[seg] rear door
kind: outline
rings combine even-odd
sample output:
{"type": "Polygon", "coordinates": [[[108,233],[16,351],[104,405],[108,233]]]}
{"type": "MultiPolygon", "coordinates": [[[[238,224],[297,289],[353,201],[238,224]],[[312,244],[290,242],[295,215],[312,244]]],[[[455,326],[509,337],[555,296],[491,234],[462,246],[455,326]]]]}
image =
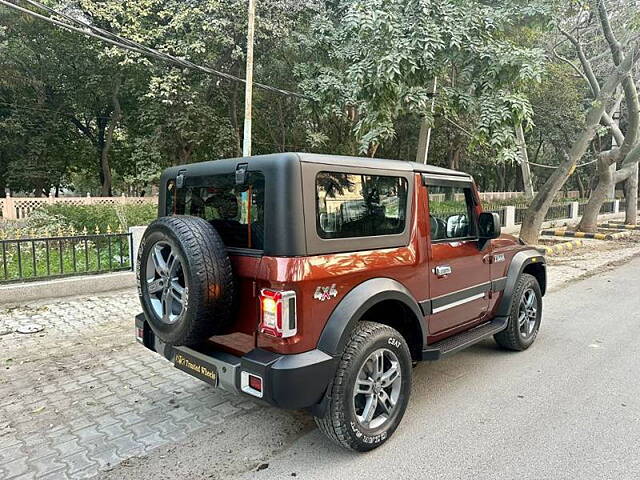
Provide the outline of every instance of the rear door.
{"type": "Polygon", "coordinates": [[[477,211],[475,197],[472,192],[472,184],[468,177],[449,177],[425,175],[424,180],[428,193],[430,258],[429,284],[432,313],[429,320],[429,331],[431,335],[442,334],[461,326],[482,320],[486,315],[489,307],[490,273],[489,252],[480,250],[477,234],[477,211]]]}
{"type": "Polygon", "coordinates": [[[170,181],[167,187],[167,211],[175,214],[197,216],[206,220],[214,226],[228,250],[234,279],[234,298],[243,300],[233,305],[235,317],[227,333],[209,338],[215,346],[236,355],[242,355],[255,348],[255,338],[258,321],[258,302],[256,296],[256,278],[261,264],[264,246],[264,229],[265,177],[261,171],[246,171],[240,182],[235,170],[230,172],[195,176],[185,175],[179,188],[174,181],[170,181]]]}

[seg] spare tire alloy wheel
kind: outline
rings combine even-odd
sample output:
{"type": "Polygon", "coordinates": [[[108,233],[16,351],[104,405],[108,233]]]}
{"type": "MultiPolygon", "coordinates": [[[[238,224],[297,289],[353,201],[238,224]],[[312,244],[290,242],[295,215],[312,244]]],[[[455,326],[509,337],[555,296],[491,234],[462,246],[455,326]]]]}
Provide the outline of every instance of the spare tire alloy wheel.
{"type": "Polygon", "coordinates": [[[188,288],[185,277],[183,264],[171,244],[165,241],[159,241],[152,246],[152,253],[148,256],[146,272],[147,289],[154,312],[164,323],[171,324],[175,323],[185,311],[186,295],[188,288]]]}
{"type": "Polygon", "coordinates": [[[195,346],[200,344],[213,335],[221,334],[231,323],[234,315],[232,311],[234,287],[232,268],[226,247],[215,228],[204,219],[191,216],[168,216],[158,218],[149,225],[142,239],[138,257],[138,276],[139,294],[145,317],[155,336],[165,344],[195,346]]]}

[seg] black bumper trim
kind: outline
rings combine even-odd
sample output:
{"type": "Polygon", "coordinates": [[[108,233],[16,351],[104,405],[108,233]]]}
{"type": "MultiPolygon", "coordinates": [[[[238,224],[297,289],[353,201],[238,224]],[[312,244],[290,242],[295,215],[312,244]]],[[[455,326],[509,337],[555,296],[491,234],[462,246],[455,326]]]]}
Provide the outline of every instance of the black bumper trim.
{"type": "Polygon", "coordinates": [[[216,366],[220,379],[219,387],[225,390],[240,393],[240,372],[244,371],[263,377],[263,400],[272,405],[287,409],[298,409],[309,408],[321,402],[330,383],[333,379],[339,360],[317,349],[302,353],[289,355],[278,354],[257,348],[240,357],[216,350],[209,350],[205,348],[195,349],[184,347],[173,347],[162,342],[156,337],[142,315],[137,315],[136,320],[136,327],[144,329],[144,345],[173,362],[177,350],[187,350],[190,355],[196,354],[201,361],[216,366]]]}

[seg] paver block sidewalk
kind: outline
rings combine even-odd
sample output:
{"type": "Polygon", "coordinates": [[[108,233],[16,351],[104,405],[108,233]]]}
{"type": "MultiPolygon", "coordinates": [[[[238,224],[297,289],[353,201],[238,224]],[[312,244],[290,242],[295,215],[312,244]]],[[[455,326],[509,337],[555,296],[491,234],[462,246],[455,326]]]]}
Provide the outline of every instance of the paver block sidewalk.
{"type": "Polygon", "coordinates": [[[265,408],[244,397],[227,394],[178,371],[168,361],[136,344],[133,333],[133,318],[140,308],[135,292],[119,293],[99,297],[79,298],[30,307],[0,311],[0,330],[13,330],[24,322],[36,322],[46,327],[42,333],[31,335],[12,333],[0,336],[0,452],[0,478],[8,480],[15,478],[87,478],[128,458],[187,437],[191,432],[222,422],[226,416],[236,416],[255,408],[265,408]]]}

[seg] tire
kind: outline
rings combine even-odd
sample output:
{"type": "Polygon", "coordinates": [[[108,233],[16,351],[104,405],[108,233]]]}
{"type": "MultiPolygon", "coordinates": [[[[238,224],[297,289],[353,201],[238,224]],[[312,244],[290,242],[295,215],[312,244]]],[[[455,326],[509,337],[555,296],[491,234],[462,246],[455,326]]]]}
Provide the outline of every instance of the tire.
{"type": "MultiPolygon", "coordinates": [[[[394,433],[404,414],[409,400],[411,388],[412,362],[410,351],[404,338],[399,332],[388,326],[372,322],[359,322],[346,346],[328,393],[330,400],[326,415],[322,418],[316,417],[315,421],[322,432],[338,445],[346,449],[363,452],[379,447],[394,433]],[[380,389],[386,393],[385,403],[381,401],[374,411],[373,418],[366,426],[357,416],[364,417],[366,409],[365,400],[368,396],[362,393],[354,397],[357,376],[367,377],[367,368],[372,367],[379,352],[382,356],[384,368],[392,366],[391,361],[395,358],[400,375],[390,386],[380,389]],[[385,404],[389,406],[388,400],[395,397],[396,402],[390,413],[383,413],[385,404]],[[382,424],[377,423],[382,419],[382,424]]],[[[380,400],[382,393],[377,395],[375,382],[371,382],[371,392],[380,400]]],[[[382,373],[391,372],[389,368],[382,373]]]]}
{"type": "Polygon", "coordinates": [[[494,336],[494,338],[499,345],[507,349],[518,351],[523,351],[530,347],[534,342],[537,336],[541,322],[542,312],[542,296],[540,287],[535,277],[529,274],[522,274],[519,279],[515,289],[507,328],[494,336]],[[535,312],[523,306],[523,301],[526,305],[530,299],[534,303],[535,312]],[[523,323],[523,307],[525,318],[523,323]]]}
{"type": "Polygon", "coordinates": [[[204,219],[188,216],[170,216],[159,218],[152,222],[145,232],[139,250],[137,269],[138,291],[144,313],[152,330],[163,342],[173,345],[193,346],[224,330],[232,320],[232,309],[234,289],[231,265],[226,248],[215,228],[204,219]]]}

